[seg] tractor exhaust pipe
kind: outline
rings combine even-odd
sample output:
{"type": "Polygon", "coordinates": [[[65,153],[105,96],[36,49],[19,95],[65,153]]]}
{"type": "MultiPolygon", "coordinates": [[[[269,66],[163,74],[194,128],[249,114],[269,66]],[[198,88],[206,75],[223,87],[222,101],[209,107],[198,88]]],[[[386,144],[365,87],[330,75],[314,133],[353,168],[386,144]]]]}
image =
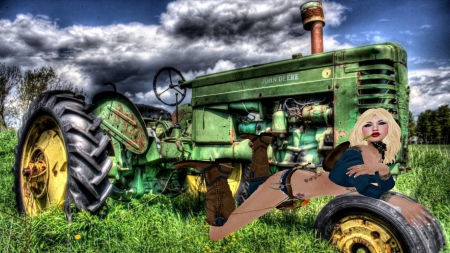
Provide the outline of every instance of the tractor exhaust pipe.
{"type": "Polygon", "coordinates": [[[303,4],[300,8],[304,30],[311,31],[311,54],[323,53],[323,28],[325,25],[325,21],[322,7],[322,3],[317,1],[311,1],[303,4]]]}

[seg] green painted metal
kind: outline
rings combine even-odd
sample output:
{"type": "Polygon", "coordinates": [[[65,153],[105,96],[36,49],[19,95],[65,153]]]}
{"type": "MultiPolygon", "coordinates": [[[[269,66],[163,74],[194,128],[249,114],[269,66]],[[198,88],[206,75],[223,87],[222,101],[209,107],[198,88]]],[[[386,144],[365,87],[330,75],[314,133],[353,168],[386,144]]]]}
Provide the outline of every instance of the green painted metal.
{"type": "Polygon", "coordinates": [[[165,121],[161,120],[162,121],[157,121],[155,122],[156,128],[154,129],[156,134],[156,137],[159,138],[165,138],[170,136],[170,131],[174,126],[174,124],[173,123],[169,121],[165,121]]]}
{"type": "Polygon", "coordinates": [[[192,140],[197,143],[220,144],[231,144],[235,141],[237,141],[238,118],[236,114],[231,114],[226,110],[222,110],[221,108],[209,107],[204,106],[202,107],[194,107],[193,112],[193,117],[192,121],[193,127],[192,140]]]}
{"type": "Polygon", "coordinates": [[[305,106],[302,111],[303,120],[307,126],[321,126],[325,125],[328,126],[332,125],[333,114],[333,110],[327,105],[314,105],[310,106],[305,106]]]}
{"type": "Polygon", "coordinates": [[[287,133],[287,118],[285,112],[284,113],[283,109],[279,109],[273,114],[272,121],[272,130],[271,132],[276,135],[283,135],[287,133]]]}
{"type": "Polygon", "coordinates": [[[192,118],[192,108],[190,105],[186,104],[179,106],[178,111],[178,122],[175,122],[175,118],[173,116],[172,120],[173,122],[178,123],[179,123],[182,134],[189,135],[190,133],[189,129],[187,128],[190,126],[190,122],[192,118]]]}
{"type": "Polygon", "coordinates": [[[272,122],[270,121],[253,121],[247,122],[249,121],[244,121],[239,124],[239,130],[238,128],[239,135],[244,134],[260,134],[261,132],[265,132],[269,131],[266,129],[271,129],[272,127],[272,122]]]}
{"type": "Polygon", "coordinates": [[[234,143],[233,145],[197,145],[193,148],[192,153],[192,157],[196,160],[215,160],[221,158],[228,158],[234,160],[251,161],[251,157],[252,153],[251,149],[248,144],[248,140],[242,140],[244,141],[234,143]]]}
{"type": "Polygon", "coordinates": [[[160,153],[158,146],[161,146],[155,138],[150,138],[151,142],[150,147],[147,152],[143,155],[138,156],[137,159],[136,164],[139,165],[152,165],[161,163],[165,161],[165,160],[160,153]]]}

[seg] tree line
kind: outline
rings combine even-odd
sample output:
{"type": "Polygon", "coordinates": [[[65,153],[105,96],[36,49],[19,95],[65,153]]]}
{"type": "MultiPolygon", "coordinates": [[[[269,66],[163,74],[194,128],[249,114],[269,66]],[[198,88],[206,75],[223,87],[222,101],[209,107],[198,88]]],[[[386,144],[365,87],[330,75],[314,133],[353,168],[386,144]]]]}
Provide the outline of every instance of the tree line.
{"type": "Polygon", "coordinates": [[[59,89],[70,90],[81,92],[72,83],[62,82],[54,70],[50,67],[40,67],[42,68],[27,71],[22,75],[20,67],[16,66],[6,66],[4,63],[0,65],[0,131],[11,128],[20,124],[19,121],[28,108],[29,104],[40,94],[47,90],[59,89]]]}
{"type": "Polygon", "coordinates": [[[410,111],[409,119],[410,119],[408,128],[409,132],[410,140],[415,143],[432,144],[450,144],[450,109],[449,105],[441,105],[438,109],[434,110],[429,109],[421,113],[418,117],[417,123],[415,122],[411,112],[410,111]],[[410,138],[415,136],[417,138],[410,138]]]}

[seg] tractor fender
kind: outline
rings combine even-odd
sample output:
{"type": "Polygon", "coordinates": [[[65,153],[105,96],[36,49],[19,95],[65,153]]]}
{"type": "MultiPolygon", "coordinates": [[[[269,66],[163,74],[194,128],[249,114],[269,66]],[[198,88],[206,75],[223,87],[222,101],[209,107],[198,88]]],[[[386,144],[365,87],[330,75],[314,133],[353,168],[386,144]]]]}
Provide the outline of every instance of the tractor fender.
{"type": "Polygon", "coordinates": [[[142,154],[149,148],[149,140],[146,126],[142,117],[135,105],[126,97],[119,93],[111,91],[107,91],[96,94],[92,99],[93,107],[93,112],[97,117],[101,117],[103,120],[100,127],[112,138],[115,139],[124,145],[126,149],[136,154],[142,154]]]}

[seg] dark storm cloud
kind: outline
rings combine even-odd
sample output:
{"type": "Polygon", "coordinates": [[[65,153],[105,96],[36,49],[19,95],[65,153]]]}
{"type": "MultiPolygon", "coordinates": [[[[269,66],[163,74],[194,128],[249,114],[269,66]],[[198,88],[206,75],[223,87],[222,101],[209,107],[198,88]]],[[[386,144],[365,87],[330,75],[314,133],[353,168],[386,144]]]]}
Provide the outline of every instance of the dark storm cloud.
{"type": "Polygon", "coordinates": [[[291,1],[272,1],[268,4],[261,3],[248,4],[248,2],[230,1],[221,1],[220,5],[213,1],[201,6],[192,5],[185,1],[184,2],[172,3],[168,5],[168,11],[162,15],[163,28],[173,35],[182,36],[193,40],[207,38],[221,40],[228,44],[241,40],[250,38],[264,38],[272,36],[280,31],[284,31],[290,34],[296,34],[300,35],[304,33],[299,13],[298,4],[291,1]]]}
{"type": "Polygon", "coordinates": [[[31,56],[37,53],[45,53],[54,50],[55,43],[59,39],[55,36],[55,32],[59,29],[53,23],[46,18],[40,17],[34,17],[30,15],[18,15],[14,23],[12,23],[6,20],[0,20],[0,36],[3,40],[0,40],[0,48],[7,48],[14,49],[9,51],[9,55],[26,55],[31,56]]]}
{"type": "Polygon", "coordinates": [[[76,54],[82,52],[82,50],[81,49],[65,47],[64,47],[57,49],[57,51],[58,59],[62,60],[71,58],[76,57],[76,54]]]}
{"type": "Polygon", "coordinates": [[[82,71],[92,77],[92,82],[98,84],[102,84],[106,82],[110,82],[112,81],[116,83],[120,83],[125,81],[129,78],[138,74],[140,68],[133,62],[128,62],[108,64],[102,61],[92,61],[88,62],[80,62],[81,67],[82,71]]]}
{"type": "Polygon", "coordinates": [[[0,46],[0,58],[6,58],[14,54],[15,50],[16,51],[12,45],[4,45],[0,46]]]}

